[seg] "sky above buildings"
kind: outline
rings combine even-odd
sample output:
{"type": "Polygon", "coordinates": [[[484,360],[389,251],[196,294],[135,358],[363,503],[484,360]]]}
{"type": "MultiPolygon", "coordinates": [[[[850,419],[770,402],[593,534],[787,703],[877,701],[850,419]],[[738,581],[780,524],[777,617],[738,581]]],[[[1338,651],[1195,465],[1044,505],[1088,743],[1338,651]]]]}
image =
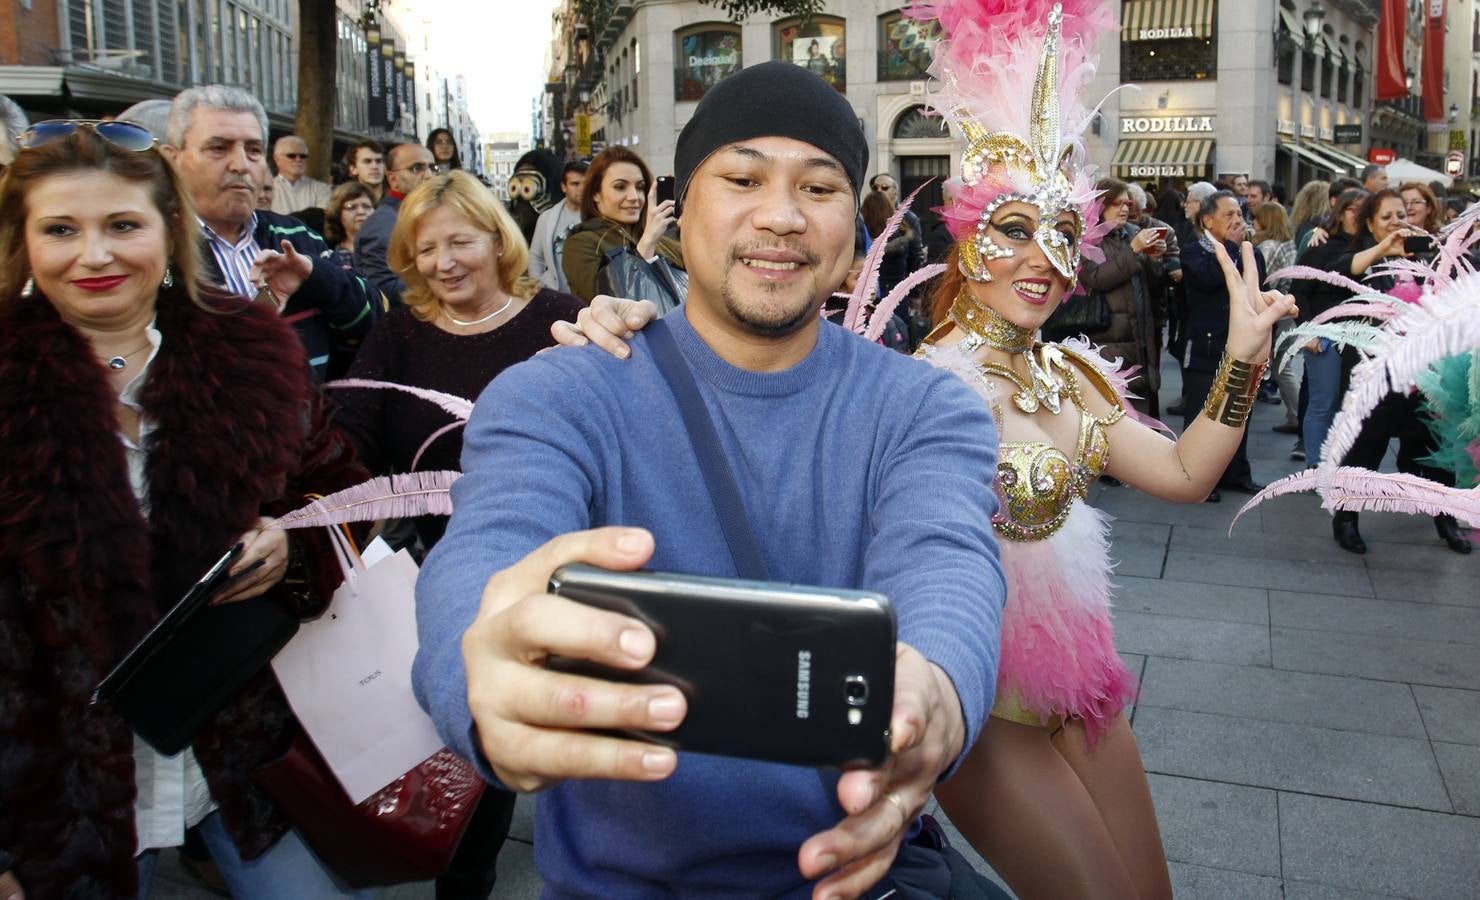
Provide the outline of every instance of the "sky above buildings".
{"type": "Polygon", "coordinates": [[[497,0],[491,3],[469,3],[464,0],[438,0],[434,21],[438,38],[453,56],[455,69],[466,77],[469,111],[481,132],[530,132],[532,102],[543,91],[545,58],[552,34],[551,15],[559,4],[558,0],[497,0]]]}

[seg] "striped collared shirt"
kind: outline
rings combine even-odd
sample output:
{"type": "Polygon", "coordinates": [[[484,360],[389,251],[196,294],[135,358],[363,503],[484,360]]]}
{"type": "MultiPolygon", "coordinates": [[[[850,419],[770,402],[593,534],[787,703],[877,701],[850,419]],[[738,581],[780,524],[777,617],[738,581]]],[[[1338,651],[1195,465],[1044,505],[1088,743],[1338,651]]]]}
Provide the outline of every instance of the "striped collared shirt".
{"type": "Polygon", "coordinates": [[[250,276],[250,269],[261,251],[253,239],[258,222],[255,211],[244,228],[240,239],[234,243],[214,232],[204,221],[200,222],[204,234],[228,290],[248,300],[253,300],[258,292],[250,276]]]}

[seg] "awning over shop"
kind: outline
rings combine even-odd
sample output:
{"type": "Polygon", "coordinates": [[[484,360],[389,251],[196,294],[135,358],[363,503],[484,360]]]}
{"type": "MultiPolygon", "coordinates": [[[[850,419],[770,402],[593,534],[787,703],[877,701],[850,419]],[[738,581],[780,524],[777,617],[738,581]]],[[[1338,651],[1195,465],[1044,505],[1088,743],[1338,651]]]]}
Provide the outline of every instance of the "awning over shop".
{"type": "Polygon", "coordinates": [[[1120,140],[1111,163],[1112,173],[1118,178],[1206,177],[1211,169],[1214,140],[1208,138],[1168,138],[1164,139],[1120,140]]]}
{"type": "Polygon", "coordinates": [[[1347,174],[1347,167],[1343,164],[1339,164],[1327,157],[1313,151],[1308,145],[1286,142],[1281,142],[1278,146],[1309,164],[1321,170],[1337,175],[1347,174]]]}
{"type": "Polygon", "coordinates": [[[1210,38],[1213,28],[1214,0],[1131,0],[1124,5],[1123,36],[1126,41],[1141,41],[1210,38]]]}
{"type": "Polygon", "coordinates": [[[1299,19],[1294,12],[1281,6],[1279,9],[1280,17],[1285,30],[1294,38],[1298,40],[1303,40],[1304,32],[1299,19]]]}
{"type": "Polygon", "coordinates": [[[1331,159],[1346,171],[1352,174],[1357,174],[1367,165],[1367,161],[1329,144],[1321,143],[1314,143],[1309,146],[1321,155],[1331,159]]]}

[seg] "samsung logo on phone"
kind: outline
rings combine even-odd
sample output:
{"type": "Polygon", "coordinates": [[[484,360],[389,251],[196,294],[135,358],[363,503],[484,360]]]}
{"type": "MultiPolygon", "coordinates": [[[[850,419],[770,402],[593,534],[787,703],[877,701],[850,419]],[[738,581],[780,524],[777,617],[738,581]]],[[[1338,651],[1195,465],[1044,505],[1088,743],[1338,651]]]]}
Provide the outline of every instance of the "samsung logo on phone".
{"type": "Polygon", "coordinates": [[[797,653],[797,674],[796,719],[809,719],[810,709],[811,656],[810,651],[802,650],[797,653]]]}

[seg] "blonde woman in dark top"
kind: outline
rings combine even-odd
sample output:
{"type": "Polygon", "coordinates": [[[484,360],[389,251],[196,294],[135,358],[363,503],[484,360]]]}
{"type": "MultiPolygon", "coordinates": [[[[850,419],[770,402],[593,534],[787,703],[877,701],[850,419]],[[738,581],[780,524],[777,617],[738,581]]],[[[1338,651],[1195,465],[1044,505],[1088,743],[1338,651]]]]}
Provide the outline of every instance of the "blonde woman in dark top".
{"type": "Polygon", "coordinates": [[[655,203],[651,173],[643,159],[626,147],[612,146],[598,154],[587,170],[581,198],[582,222],[564,243],[562,265],[573,293],[588,304],[598,292],[597,279],[609,250],[626,246],[647,261],[661,256],[674,266],[684,267],[679,243],[665,235],[675,221],[675,203],[671,200],[655,203]]]}
{"type": "MultiPolygon", "coordinates": [[[[473,401],[496,375],[553,343],[548,333],[552,322],[573,317],[582,305],[575,297],[546,289],[524,274],[529,253],[520,231],[490,192],[469,175],[459,171],[437,177],[418,187],[404,200],[389,249],[390,263],[407,285],[403,307],[391,311],[371,330],[348,377],[433,389],[473,401]]],[[[462,440],[460,430],[449,431],[422,448],[427,439],[453,421],[452,416],[433,404],[398,391],[352,389],[334,392],[343,409],[338,421],[355,443],[365,463],[379,475],[417,470],[458,469],[462,440]]],[[[430,517],[418,523],[419,533],[427,549],[440,537],[446,519],[430,517]]]]}

